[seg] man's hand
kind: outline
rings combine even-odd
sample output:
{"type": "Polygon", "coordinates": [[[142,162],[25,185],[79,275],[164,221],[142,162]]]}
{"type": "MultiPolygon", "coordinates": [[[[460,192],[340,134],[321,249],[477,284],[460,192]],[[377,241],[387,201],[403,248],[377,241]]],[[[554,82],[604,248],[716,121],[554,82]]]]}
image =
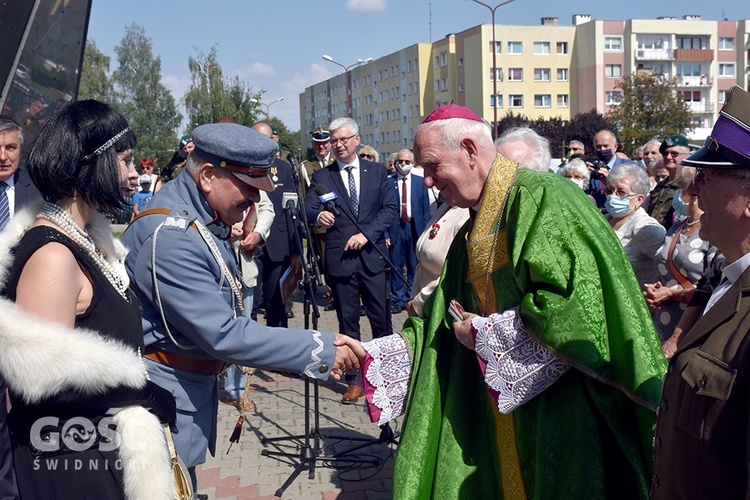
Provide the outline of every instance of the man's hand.
{"type": "Polygon", "coordinates": [[[409,300],[411,301],[408,301],[406,307],[407,313],[409,317],[414,317],[418,316],[418,315],[413,305],[413,300],[409,300]]]}
{"type": "Polygon", "coordinates": [[[327,211],[323,211],[319,216],[317,221],[320,226],[327,228],[332,227],[335,221],[335,217],[332,212],[327,211]]]}
{"type": "Polygon", "coordinates": [[[257,246],[259,246],[262,241],[261,235],[256,232],[250,232],[240,243],[240,248],[250,253],[254,251],[257,246]]]}
{"type": "Polygon", "coordinates": [[[292,267],[295,272],[299,272],[301,270],[302,266],[302,260],[300,254],[295,253],[291,255],[291,257],[290,262],[292,267]]]}
{"type": "Polygon", "coordinates": [[[456,337],[463,345],[473,351],[475,348],[475,343],[472,331],[472,319],[477,316],[476,314],[465,312],[467,311],[461,311],[463,317],[463,321],[454,321],[453,326],[456,337]]]}
{"type": "Polygon", "coordinates": [[[342,374],[355,370],[359,370],[361,366],[361,362],[364,358],[365,352],[360,342],[341,334],[333,334],[337,337],[334,343],[337,347],[334,365],[330,375],[336,380],[340,380],[342,374]]]}
{"type": "Polygon", "coordinates": [[[230,240],[233,243],[240,240],[242,237],[242,232],[243,234],[242,228],[237,226],[238,225],[233,225],[231,229],[230,240]]]}
{"type": "Polygon", "coordinates": [[[361,233],[357,233],[349,238],[346,244],[344,249],[345,251],[350,250],[361,250],[367,242],[366,237],[361,233]]]}

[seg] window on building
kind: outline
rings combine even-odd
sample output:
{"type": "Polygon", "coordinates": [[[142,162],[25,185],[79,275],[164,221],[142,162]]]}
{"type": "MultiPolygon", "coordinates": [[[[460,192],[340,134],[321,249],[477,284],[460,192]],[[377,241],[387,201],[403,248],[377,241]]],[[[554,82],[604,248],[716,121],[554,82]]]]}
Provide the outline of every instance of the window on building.
{"type": "Polygon", "coordinates": [[[610,78],[618,78],[622,77],[622,66],[618,64],[606,64],[605,67],[605,77],[610,78]]]}
{"type": "Polygon", "coordinates": [[[720,90],[718,94],[718,100],[719,104],[724,104],[726,100],[728,92],[727,90],[720,90]]]}
{"type": "Polygon", "coordinates": [[[551,96],[546,94],[538,94],[534,96],[534,106],[538,108],[547,108],[551,107],[551,96]]]}
{"type": "Polygon", "coordinates": [[[464,63],[464,59],[463,58],[459,58],[457,62],[457,66],[459,67],[463,67],[464,63]]]}
{"type": "Polygon", "coordinates": [[[701,103],[701,91],[682,91],[678,93],[682,96],[682,97],[685,102],[692,103],[701,103]]]}
{"type": "Polygon", "coordinates": [[[515,95],[511,94],[510,96],[509,94],[509,107],[514,108],[522,108],[523,106],[523,95],[515,95]]]}
{"type": "Polygon", "coordinates": [[[568,81],[568,76],[569,72],[568,68],[558,68],[557,71],[557,81],[564,82],[568,81]]]}
{"type": "Polygon", "coordinates": [[[718,74],[719,77],[728,78],[732,78],[736,76],[735,67],[735,63],[719,63],[719,67],[718,74]]]}
{"type": "Polygon", "coordinates": [[[503,101],[502,96],[503,95],[499,94],[497,96],[491,95],[490,98],[490,107],[493,108],[497,107],[498,108],[502,108],[503,106],[503,101]]]}
{"type": "Polygon", "coordinates": [[[567,94],[558,94],[557,97],[557,107],[560,108],[568,108],[569,106],[569,95],[567,94]]]}
{"type": "Polygon", "coordinates": [[[548,68],[534,68],[534,81],[541,82],[549,82],[551,79],[551,70],[548,68]]]}
{"type": "Polygon", "coordinates": [[[503,73],[502,68],[490,68],[490,81],[494,81],[495,79],[498,81],[503,81],[503,73]]]}
{"type": "Polygon", "coordinates": [[[734,38],[720,37],[719,40],[719,45],[718,49],[724,51],[734,50],[734,38]]]}
{"type": "Polygon", "coordinates": [[[522,42],[507,42],[507,53],[510,55],[521,55],[522,53],[522,42]]]}
{"type": "Polygon", "coordinates": [[[509,81],[523,81],[523,69],[521,68],[509,68],[509,81]]]}
{"type": "Polygon", "coordinates": [[[444,79],[441,79],[441,91],[447,91],[448,89],[447,79],[446,78],[442,78],[444,79]]]}
{"type": "Polygon", "coordinates": [[[435,64],[434,66],[436,69],[439,68],[440,60],[439,56],[435,56],[435,64]]]}
{"type": "Polygon", "coordinates": [[[464,92],[464,85],[460,83],[458,85],[458,92],[464,92]]]}
{"type": "Polygon", "coordinates": [[[622,36],[605,36],[604,41],[604,51],[615,52],[622,52],[622,36]]]}
{"type": "Polygon", "coordinates": [[[435,81],[435,92],[439,92],[440,90],[440,80],[438,79],[436,80],[435,81]]]}
{"type": "Polygon", "coordinates": [[[702,66],[700,63],[677,63],[676,68],[676,74],[679,76],[700,76],[704,74],[702,66]]]}
{"type": "Polygon", "coordinates": [[[605,91],[605,105],[617,105],[621,104],[622,100],[622,92],[618,91],[605,91]]]}
{"type": "Polygon", "coordinates": [[[447,65],[447,57],[445,53],[440,55],[440,66],[443,67],[447,65]]]}
{"type": "Polygon", "coordinates": [[[556,45],[556,53],[559,55],[564,55],[568,54],[568,43],[566,42],[557,42],[556,45]]]}
{"type": "MultiPolygon", "coordinates": [[[[494,44],[495,53],[497,54],[501,54],[501,52],[502,42],[498,41],[495,41],[494,44]]],[[[489,42],[489,50],[492,55],[493,52],[493,42],[491,39],[489,42]]]]}
{"type": "Polygon", "coordinates": [[[550,42],[534,42],[534,54],[537,55],[549,55],[550,53],[550,42]]]}
{"type": "Polygon", "coordinates": [[[411,72],[412,70],[412,61],[410,60],[408,61],[407,62],[407,73],[411,72]]]}
{"type": "Polygon", "coordinates": [[[677,37],[676,44],[676,48],[681,49],[707,49],[707,41],[705,38],[697,37],[677,37]]]}

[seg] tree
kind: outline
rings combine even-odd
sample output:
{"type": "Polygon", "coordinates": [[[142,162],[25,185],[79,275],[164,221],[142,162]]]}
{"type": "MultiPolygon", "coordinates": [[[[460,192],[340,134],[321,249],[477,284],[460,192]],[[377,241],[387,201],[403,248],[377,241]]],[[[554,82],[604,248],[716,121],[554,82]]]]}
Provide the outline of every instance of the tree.
{"type": "Polygon", "coordinates": [[[301,146],[299,136],[299,131],[290,132],[284,123],[278,117],[270,117],[267,121],[268,124],[276,128],[279,134],[279,145],[282,155],[282,159],[286,159],[287,153],[293,153],[295,158],[299,158],[301,146]]]}
{"type": "Polygon", "coordinates": [[[691,112],[679,93],[675,92],[673,83],[660,76],[654,76],[646,72],[639,72],[619,80],[615,87],[622,89],[622,102],[611,109],[607,119],[617,125],[619,142],[627,154],[632,154],[637,148],[652,139],[660,139],[676,134],[684,134],[691,129],[691,112]]]}
{"type": "Polygon", "coordinates": [[[239,124],[250,126],[257,121],[261,106],[252,100],[261,98],[262,92],[254,92],[251,87],[236,76],[232,79],[224,78],[221,66],[218,62],[218,54],[216,46],[212,46],[208,54],[196,50],[197,54],[188,58],[188,64],[191,74],[192,82],[187,92],[183,98],[189,121],[190,130],[201,124],[217,122],[220,118],[229,117],[239,124]]]}
{"type": "Polygon", "coordinates": [[[94,99],[111,104],[115,104],[115,95],[114,86],[110,69],[110,57],[105,55],[97,49],[95,41],[91,40],[87,40],[85,50],[78,95],[78,99],[82,100],[89,99],[94,99]]]}
{"type": "Polygon", "coordinates": [[[581,141],[584,145],[588,154],[593,153],[593,138],[596,133],[603,129],[611,129],[612,127],[606,118],[594,109],[583,113],[577,113],[566,126],[564,136],[566,145],[572,140],[576,140],[581,141]]]}
{"type": "Polygon", "coordinates": [[[116,85],[116,94],[120,109],[138,138],[137,156],[163,159],[165,164],[175,150],[178,142],[176,133],[183,116],[178,112],[175,100],[171,93],[161,82],[161,58],[153,56],[151,39],[147,37],[143,28],[134,23],[125,29],[125,35],[115,50],[119,66],[113,74],[113,78],[116,85]]]}

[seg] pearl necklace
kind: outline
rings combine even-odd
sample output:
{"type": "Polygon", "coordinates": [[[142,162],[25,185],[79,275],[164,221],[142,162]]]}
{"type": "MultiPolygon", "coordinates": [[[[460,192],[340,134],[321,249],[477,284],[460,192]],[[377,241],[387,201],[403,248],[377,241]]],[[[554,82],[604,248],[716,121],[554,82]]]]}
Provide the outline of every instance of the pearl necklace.
{"type": "Polygon", "coordinates": [[[43,207],[42,211],[37,215],[37,219],[43,219],[53,223],[63,229],[67,236],[82,248],[91,258],[102,273],[121,296],[127,300],[127,288],[126,281],[117,270],[104,256],[101,251],[97,248],[93,239],[86,230],[82,228],[59,206],[53,203],[46,202],[43,207]]]}

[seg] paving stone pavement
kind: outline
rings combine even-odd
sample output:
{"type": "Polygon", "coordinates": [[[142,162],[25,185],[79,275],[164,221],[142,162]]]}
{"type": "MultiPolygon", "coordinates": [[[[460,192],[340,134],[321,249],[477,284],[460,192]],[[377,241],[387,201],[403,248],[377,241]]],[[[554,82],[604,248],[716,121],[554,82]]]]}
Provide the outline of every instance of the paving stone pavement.
{"type": "MultiPolygon", "coordinates": [[[[229,448],[229,438],[235,428],[240,413],[235,407],[220,403],[217,431],[217,457],[206,456],[208,461],[198,468],[198,493],[207,495],[209,499],[276,499],[275,493],[293,473],[297,464],[303,439],[262,444],[260,439],[303,435],[305,428],[305,380],[258,369],[251,375],[249,396],[257,405],[256,410],[247,412],[240,441],[229,448]],[[293,453],[293,458],[261,455],[263,450],[293,453]]],[[[392,498],[392,468],[395,445],[376,443],[361,450],[350,453],[350,457],[379,462],[379,465],[345,462],[333,464],[318,460],[312,479],[306,467],[284,492],[283,498],[298,500],[384,500],[392,498]]],[[[366,415],[362,401],[355,405],[342,405],[339,400],[346,389],[345,383],[332,380],[319,383],[320,428],[321,442],[319,456],[326,457],[364,443],[352,440],[357,438],[378,439],[382,431],[366,415]]],[[[323,311],[324,299],[320,298],[319,331],[338,331],[335,311],[323,311]]],[[[290,319],[290,327],[303,328],[304,324],[301,297],[299,293],[294,303],[295,318],[290,319]]],[[[361,322],[363,341],[371,338],[370,322],[363,316],[361,322]]],[[[393,316],[394,329],[398,330],[407,316],[403,312],[393,316]]],[[[398,433],[400,419],[390,425],[398,433]]],[[[311,382],[310,393],[314,394],[314,386],[311,382]]]]}

